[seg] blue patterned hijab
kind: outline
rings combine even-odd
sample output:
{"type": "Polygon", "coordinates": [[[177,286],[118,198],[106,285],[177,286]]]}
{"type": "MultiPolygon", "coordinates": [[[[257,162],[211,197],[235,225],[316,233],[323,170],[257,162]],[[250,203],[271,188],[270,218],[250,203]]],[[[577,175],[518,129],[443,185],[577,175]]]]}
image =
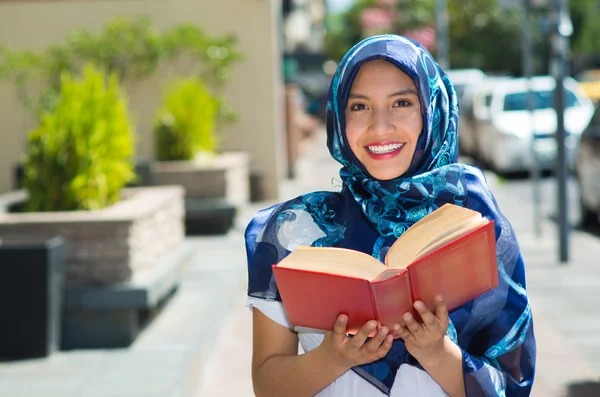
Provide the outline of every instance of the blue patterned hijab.
{"type": "Polygon", "coordinates": [[[462,167],[456,165],[458,158],[457,144],[458,112],[457,96],[447,76],[426,50],[414,42],[399,36],[386,35],[373,37],[360,42],[346,54],[333,78],[329,94],[327,118],[328,146],[333,157],[343,165],[340,175],[344,183],[348,187],[370,221],[375,224],[380,235],[398,237],[410,226],[425,215],[446,202],[463,204],[466,192],[461,180],[462,167]],[[399,178],[388,181],[379,181],[370,176],[363,165],[356,159],[349,146],[345,133],[345,110],[351,86],[361,64],[376,59],[383,59],[395,65],[412,78],[419,94],[423,118],[423,130],[420,135],[412,162],[406,173],[399,178]],[[428,190],[425,186],[429,186],[434,190],[428,190]]]}
{"type": "MultiPolygon", "coordinates": [[[[466,391],[469,396],[528,396],[532,385],[535,366],[535,344],[530,306],[527,299],[524,265],[511,225],[501,213],[481,171],[457,162],[458,103],[455,91],[447,76],[422,46],[401,36],[383,35],[365,39],[352,48],[342,60],[332,80],[327,105],[327,124],[328,146],[332,155],[342,166],[340,173],[343,184],[341,192],[313,192],[263,210],[256,215],[246,230],[249,280],[248,296],[281,301],[271,267],[300,245],[325,246],[348,248],[364,252],[382,261],[393,242],[408,228],[427,214],[449,202],[478,211],[495,222],[500,281],[498,287],[451,312],[448,336],[462,349],[466,391]],[[351,85],[362,63],[381,58],[395,65],[413,79],[420,96],[423,126],[412,161],[406,173],[394,180],[384,181],[374,179],[352,153],[345,135],[345,110],[351,85]]],[[[403,341],[398,339],[384,358],[371,364],[355,367],[354,371],[384,393],[390,393],[398,367],[404,364],[420,367],[419,363],[407,352],[403,341]]]]}

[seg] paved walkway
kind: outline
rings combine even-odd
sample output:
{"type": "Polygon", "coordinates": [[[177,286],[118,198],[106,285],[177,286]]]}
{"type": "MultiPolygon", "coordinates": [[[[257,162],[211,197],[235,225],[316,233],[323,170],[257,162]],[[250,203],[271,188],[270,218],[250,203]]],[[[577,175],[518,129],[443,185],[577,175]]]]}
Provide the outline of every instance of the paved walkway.
{"type": "MultiPolygon", "coordinates": [[[[188,239],[199,248],[180,288],[163,310],[130,348],[111,350],[60,352],[47,359],[0,364],[0,396],[47,397],[253,397],[250,373],[251,345],[251,313],[243,306],[247,279],[243,230],[255,211],[272,203],[255,203],[239,216],[236,228],[225,236],[188,239]]],[[[533,397],[600,397],[599,379],[600,371],[600,238],[576,232],[572,236],[573,261],[568,265],[556,264],[555,230],[551,223],[544,222],[543,239],[533,237],[532,212],[530,200],[512,197],[507,187],[490,174],[490,183],[502,209],[512,222],[520,241],[526,263],[538,345],[538,368],[533,397]]],[[[298,163],[298,178],[284,183],[280,193],[282,201],[308,191],[336,189],[338,165],[329,157],[322,134],[306,144],[303,156],[298,163]]]]}

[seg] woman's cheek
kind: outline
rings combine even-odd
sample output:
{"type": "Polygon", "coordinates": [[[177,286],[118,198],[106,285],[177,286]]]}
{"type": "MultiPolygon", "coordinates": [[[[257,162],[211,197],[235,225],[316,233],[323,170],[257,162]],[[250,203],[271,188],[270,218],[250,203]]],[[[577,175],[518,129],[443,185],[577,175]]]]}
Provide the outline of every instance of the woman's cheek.
{"type": "Polygon", "coordinates": [[[411,116],[410,122],[406,124],[408,131],[405,131],[414,138],[418,138],[423,128],[423,123],[420,114],[417,114],[412,117],[411,116]]]}

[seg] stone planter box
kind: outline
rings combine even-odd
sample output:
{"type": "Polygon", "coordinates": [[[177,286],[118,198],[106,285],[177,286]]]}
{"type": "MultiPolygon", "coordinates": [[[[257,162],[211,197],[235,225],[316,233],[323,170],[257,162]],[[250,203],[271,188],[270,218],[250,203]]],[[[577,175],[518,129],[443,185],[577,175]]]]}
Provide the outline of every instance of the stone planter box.
{"type": "Polygon", "coordinates": [[[22,241],[45,239],[55,236],[61,236],[64,242],[63,262],[65,285],[64,314],[62,322],[61,349],[104,348],[126,347],[132,343],[148,319],[153,318],[161,303],[169,297],[179,284],[183,270],[193,254],[194,247],[184,242],[184,190],[179,186],[132,188],[124,189],[120,203],[98,211],[51,212],[45,213],[21,213],[9,211],[26,201],[26,194],[21,191],[0,195],[0,239],[14,239],[22,241]]]}
{"type": "Polygon", "coordinates": [[[123,200],[113,206],[97,211],[54,212],[42,213],[10,213],[9,209],[26,200],[26,194],[22,191],[0,195],[0,238],[7,237],[41,239],[62,236],[65,241],[65,278],[68,283],[75,282],[81,284],[101,284],[131,281],[147,272],[151,272],[161,258],[178,248],[184,238],[184,190],[178,186],[163,186],[165,187],[129,188],[123,190],[123,200]]]}
{"type": "Polygon", "coordinates": [[[152,166],[152,180],[154,185],[181,185],[185,190],[185,217],[186,235],[206,235],[225,234],[234,225],[234,221],[237,211],[245,206],[250,200],[251,192],[249,166],[249,155],[244,152],[228,152],[217,156],[209,162],[201,163],[193,161],[179,161],[157,162],[152,166]]]}
{"type": "Polygon", "coordinates": [[[154,163],[152,171],[152,178],[155,185],[179,185],[184,187],[186,199],[222,199],[238,208],[247,204],[250,198],[249,155],[244,152],[228,152],[219,155],[209,162],[201,164],[193,161],[171,161],[154,163]]]}

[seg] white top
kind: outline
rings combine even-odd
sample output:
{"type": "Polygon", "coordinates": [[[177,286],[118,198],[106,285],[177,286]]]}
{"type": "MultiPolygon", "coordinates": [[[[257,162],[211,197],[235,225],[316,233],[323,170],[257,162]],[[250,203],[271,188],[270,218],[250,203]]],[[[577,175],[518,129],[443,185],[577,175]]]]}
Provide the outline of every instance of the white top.
{"type": "MultiPolygon", "coordinates": [[[[424,370],[403,363],[397,372],[394,384],[391,390],[390,397],[449,397],[441,388],[424,370]]],[[[254,306],[272,320],[297,332],[302,350],[308,352],[320,345],[324,337],[323,331],[300,327],[295,327],[290,324],[281,302],[267,300],[258,298],[248,297],[245,305],[251,310],[254,306]]],[[[316,397],[380,397],[386,395],[378,389],[353,371],[347,371],[346,373],[316,395],[316,397]]]]}

